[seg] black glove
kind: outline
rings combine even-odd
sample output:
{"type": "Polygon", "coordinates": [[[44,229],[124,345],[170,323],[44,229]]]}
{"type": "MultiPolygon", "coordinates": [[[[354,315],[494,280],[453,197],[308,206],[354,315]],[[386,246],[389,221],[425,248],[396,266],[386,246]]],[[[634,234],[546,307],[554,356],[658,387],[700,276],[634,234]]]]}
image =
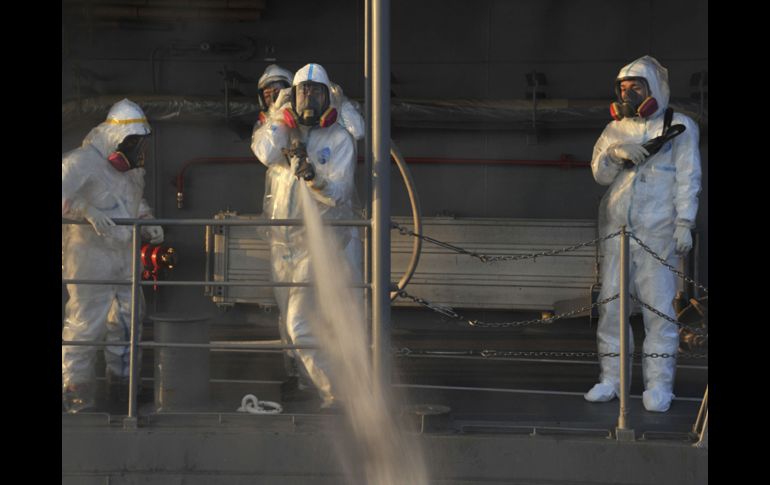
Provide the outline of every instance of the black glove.
{"type": "Polygon", "coordinates": [[[305,144],[297,140],[293,140],[289,148],[281,149],[290,166],[292,163],[292,159],[307,160],[307,152],[305,144]]]}
{"type": "Polygon", "coordinates": [[[299,178],[309,181],[314,179],[316,174],[313,165],[309,163],[307,158],[303,158],[298,161],[297,167],[295,171],[295,175],[299,178]]]}

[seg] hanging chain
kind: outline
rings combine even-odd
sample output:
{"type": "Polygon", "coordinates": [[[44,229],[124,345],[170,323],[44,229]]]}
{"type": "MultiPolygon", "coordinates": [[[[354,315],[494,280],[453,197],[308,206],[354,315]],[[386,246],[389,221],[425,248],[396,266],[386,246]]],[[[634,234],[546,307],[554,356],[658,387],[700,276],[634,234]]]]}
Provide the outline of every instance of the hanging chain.
{"type": "MultiPolygon", "coordinates": [[[[523,358],[536,359],[540,358],[569,359],[594,359],[600,357],[619,357],[620,353],[603,353],[579,351],[521,351],[477,350],[436,350],[414,349],[405,347],[393,350],[394,355],[401,357],[433,356],[438,357],[471,357],[494,358],[523,358]]],[[[708,354],[702,353],[696,353],[678,352],[677,354],[659,353],[632,353],[631,358],[669,358],[702,359],[708,358],[708,354]]]]}
{"type": "Polygon", "coordinates": [[[664,259],[656,253],[648,246],[632,233],[629,232],[628,235],[637,242],[638,245],[660,263],[685,281],[701,289],[706,293],[708,293],[708,289],[692,279],[671,265],[664,259]]]}
{"type": "Polygon", "coordinates": [[[489,263],[501,261],[517,261],[529,259],[535,260],[539,257],[548,256],[552,256],[577,250],[584,247],[596,244],[615,237],[619,235],[620,231],[616,232],[612,234],[589,241],[563,248],[522,255],[510,256],[491,256],[482,254],[472,251],[423,235],[416,233],[410,229],[395,222],[391,222],[391,227],[399,230],[400,235],[409,235],[415,237],[460,254],[464,254],[476,258],[485,263],[489,263]]]}
{"type": "Polygon", "coordinates": [[[457,313],[449,306],[433,304],[421,298],[411,295],[404,290],[400,290],[397,294],[401,297],[410,300],[445,316],[456,320],[464,322],[474,327],[495,328],[501,328],[520,327],[537,324],[550,324],[558,320],[571,317],[573,315],[587,311],[619,298],[619,294],[580,308],[575,309],[569,312],[546,318],[542,318],[515,322],[491,323],[469,319],[457,313]]]}

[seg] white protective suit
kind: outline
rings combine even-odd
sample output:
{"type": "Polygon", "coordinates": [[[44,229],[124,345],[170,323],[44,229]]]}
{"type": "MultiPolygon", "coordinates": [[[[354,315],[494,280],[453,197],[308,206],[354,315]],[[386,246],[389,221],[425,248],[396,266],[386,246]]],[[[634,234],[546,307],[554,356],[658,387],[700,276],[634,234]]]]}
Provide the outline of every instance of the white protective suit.
{"type": "MultiPolygon", "coordinates": [[[[330,82],[331,105],[336,106],[341,106],[337,119],[338,123],[346,129],[356,141],[362,139],[365,135],[365,123],[355,102],[345,97],[341,87],[335,83],[330,82]]],[[[267,67],[258,81],[258,89],[262,89],[271,83],[278,81],[285,81],[288,85],[292,85],[293,77],[291,72],[277,65],[273,64],[267,67]]],[[[252,136],[254,140],[258,129],[278,111],[289,99],[291,88],[285,88],[279,95],[275,102],[269,107],[268,111],[261,111],[254,127],[252,136]]],[[[352,227],[352,236],[346,248],[349,255],[350,261],[360,261],[360,266],[363,266],[360,232],[352,227]]],[[[277,171],[271,170],[269,164],[265,179],[265,189],[263,203],[264,208],[268,207],[272,198],[273,182],[273,174],[277,171]]],[[[293,358],[289,358],[285,365],[288,376],[297,376],[296,366],[293,358]]],[[[287,344],[290,340],[286,332],[286,325],[282,322],[278,324],[282,339],[287,344]]],[[[286,289],[277,289],[276,298],[282,295],[279,301],[285,300],[286,289]]],[[[304,375],[299,375],[301,389],[309,385],[304,375]]],[[[267,104],[263,99],[259,105],[264,108],[267,104]]],[[[269,241],[270,238],[269,228],[266,236],[269,241]]],[[[281,320],[285,312],[281,311],[281,320]]],[[[263,212],[267,215],[267,209],[263,212]]]]}
{"type": "MultiPolygon", "coordinates": [[[[698,126],[692,119],[680,113],[674,113],[672,124],[683,124],[686,130],[641,164],[626,169],[609,155],[613,147],[628,143],[641,144],[661,134],[669,99],[668,72],[653,57],[645,56],[623,67],[617,77],[616,83],[627,77],[641,77],[647,81],[651,94],[658,101],[658,109],[649,118],[633,117],[610,122],[595,144],[591,165],[595,180],[600,184],[610,186],[600,204],[599,227],[602,236],[618,231],[622,225],[673,266],[677,268],[680,256],[675,251],[678,237],[693,228],[697,211],[701,172],[698,126]]],[[[674,318],[673,300],[676,292],[676,276],[630,239],[630,291],[643,302],[674,318]]],[[[643,402],[646,410],[662,412],[668,410],[673,394],[676,358],[644,357],[643,362],[644,387],[643,402]]],[[[676,354],[678,347],[678,326],[643,308],[645,334],[643,352],[676,354]]],[[[601,306],[597,334],[599,354],[619,352],[619,300],[601,306]]],[[[601,371],[600,381],[584,397],[590,401],[609,401],[619,393],[620,357],[600,357],[601,371]]],[[[620,248],[619,237],[603,242],[602,287],[599,298],[607,298],[619,293],[619,268],[620,248]]]]}
{"type": "MultiPolygon", "coordinates": [[[[352,201],[354,192],[355,146],[350,133],[338,122],[326,128],[301,126],[291,129],[282,122],[281,109],[276,109],[269,121],[254,132],[251,148],[259,160],[268,167],[270,187],[266,194],[263,210],[265,217],[272,219],[302,219],[298,190],[300,184],[307,184],[323,218],[328,219],[353,219],[352,201]],[[315,169],[316,177],[310,181],[298,180],[281,150],[288,147],[294,136],[305,142],[309,161],[315,169]]],[[[311,278],[310,256],[305,238],[306,230],[301,226],[277,226],[270,228],[272,275],[275,282],[309,282],[311,278]]],[[[290,342],[300,345],[316,345],[309,319],[314,313],[314,288],[274,288],[276,298],[290,342]]],[[[296,357],[302,362],[304,369],[318,390],[322,400],[322,408],[335,405],[328,369],[328,360],[321,350],[302,349],[295,351],[296,357]]],[[[355,257],[356,251],[349,248],[355,237],[351,228],[338,227],[336,231],[341,248],[346,248],[345,253],[351,267],[360,280],[361,261],[355,257]]],[[[296,73],[292,83],[294,87],[304,81],[316,81],[330,87],[331,83],[322,67],[316,64],[309,64],[296,73]]]]}
{"type": "MultiPolygon", "coordinates": [[[[151,209],[143,197],[145,168],[136,168],[123,172],[118,171],[106,159],[128,135],[149,135],[150,127],[141,108],[125,98],[110,109],[106,120],[91,130],[80,148],[66,154],[62,160],[62,218],[92,221],[94,214],[115,218],[152,218],[151,209]]],[[[64,279],[89,279],[130,280],[132,273],[132,230],[130,226],[109,225],[99,236],[92,225],[62,225],[62,271],[64,279]]],[[[62,339],[67,340],[100,341],[127,341],[130,336],[131,286],[67,284],[69,299],[66,306],[62,339]]],[[[93,405],[94,399],[96,346],[62,346],[62,376],[65,406],[70,413],[93,405]]],[[[129,348],[125,346],[104,347],[108,374],[120,379],[129,376],[129,348]]],[[[157,243],[162,242],[162,229],[158,226],[142,226],[142,237],[157,243]]],[[[140,309],[142,315],[144,303],[142,298],[140,309]]]]}

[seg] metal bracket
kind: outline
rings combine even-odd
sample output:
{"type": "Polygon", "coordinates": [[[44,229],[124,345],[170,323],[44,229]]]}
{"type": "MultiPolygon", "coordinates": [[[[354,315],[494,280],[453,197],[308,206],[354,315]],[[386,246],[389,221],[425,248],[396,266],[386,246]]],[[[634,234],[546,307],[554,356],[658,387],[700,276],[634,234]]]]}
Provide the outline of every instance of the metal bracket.
{"type": "Polygon", "coordinates": [[[137,417],[127,417],[123,419],[123,429],[129,431],[138,429],[138,421],[137,417]]]}
{"type": "Polygon", "coordinates": [[[615,432],[616,440],[622,442],[628,442],[635,441],[635,433],[633,429],[622,429],[616,427],[615,432]]]}

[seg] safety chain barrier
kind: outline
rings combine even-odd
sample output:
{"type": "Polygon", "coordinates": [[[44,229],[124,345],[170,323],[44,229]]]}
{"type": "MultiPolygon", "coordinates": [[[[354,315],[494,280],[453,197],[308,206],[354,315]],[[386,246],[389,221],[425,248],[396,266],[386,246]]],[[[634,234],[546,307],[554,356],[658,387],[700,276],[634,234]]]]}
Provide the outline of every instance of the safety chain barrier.
{"type": "MultiPolygon", "coordinates": [[[[535,260],[539,257],[556,255],[573,251],[608,240],[620,235],[620,231],[586,242],[563,248],[524,255],[510,256],[492,256],[481,254],[423,235],[416,233],[410,229],[391,220],[391,227],[398,230],[401,235],[408,235],[419,238],[423,240],[452,251],[474,257],[485,263],[504,261],[517,261],[531,259],[535,260]]],[[[626,233],[639,244],[639,246],[651,255],[655,259],[675,274],[687,282],[708,293],[708,289],[684,274],[669,264],[649,247],[631,232],[626,233]]]]}
{"type": "Polygon", "coordinates": [[[535,260],[539,257],[550,256],[569,252],[607,240],[611,239],[619,235],[620,231],[586,242],[563,248],[523,255],[509,256],[492,256],[481,254],[423,235],[417,233],[395,222],[391,222],[391,227],[398,230],[401,235],[408,235],[419,238],[423,240],[458,253],[468,255],[476,258],[485,263],[489,263],[501,261],[517,261],[531,259],[535,260]]]}
{"type": "Polygon", "coordinates": [[[632,233],[628,232],[627,234],[634,240],[636,241],[638,245],[655,259],[672,272],[687,282],[697,287],[707,293],[708,293],[708,289],[692,279],[688,277],[683,273],[668,263],[662,257],[657,254],[648,246],[632,233]]]}
{"type": "Polygon", "coordinates": [[[550,324],[557,320],[570,317],[576,314],[584,312],[619,298],[619,294],[598,301],[590,305],[575,309],[569,312],[552,316],[552,317],[513,322],[491,323],[469,319],[455,312],[451,307],[433,304],[421,298],[411,295],[404,290],[398,290],[398,296],[412,301],[443,315],[456,320],[464,322],[474,327],[495,328],[499,328],[520,327],[537,324],[550,324]]]}
{"type": "MultiPolygon", "coordinates": [[[[481,254],[419,234],[391,220],[391,227],[399,230],[401,235],[410,235],[461,254],[465,254],[476,258],[485,263],[501,261],[516,261],[554,255],[568,252],[611,239],[621,234],[620,231],[586,242],[563,248],[525,255],[511,256],[492,256],[481,254]]],[[[398,295],[450,318],[467,322],[470,326],[493,328],[518,327],[540,323],[545,324],[589,310],[618,298],[619,294],[588,306],[573,310],[569,312],[544,319],[537,319],[518,322],[496,323],[489,323],[468,319],[455,312],[451,307],[433,304],[421,298],[409,294],[404,290],[400,290],[398,295]]],[[[637,242],[641,248],[648,252],[651,256],[678,276],[708,293],[708,289],[685,275],[669,264],[648,246],[632,233],[626,233],[637,242]]],[[[630,295],[631,298],[645,308],[659,316],[681,327],[689,329],[698,335],[707,335],[706,329],[699,327],[694,327],[683,324],[641,301],[634,295],[630,295]]]]}
{"type": "Polygon", "coordinates": [[[646,309],[652,312],[658,316],[670,322],[675,324],[680,327],[690,330],[697,335],[708,336],[707,329],[700,327],[695,327],[683,324],[674,319],[644,302],[637,297],[633,294],[629,294],[630,299],[636,302],[641,306],[646,309]]]}
{"type": "MultiPolygon", "coordinates": [[[[594,359],[600,357],[618,357],[620,353],[602,353],[579,351],[525,351],[471,350],[417,350],[405,347],[393,350],[394,355],[401,357],[424,356],[467,357],[500,358],[574,358],[594,359]]],[[[675,354],[661,353],[632,353],[633,358],[643,357],[648,358],[669,358],[704,359],[708,358],[708,354],[702,353],[695,353],[679,352],[675,354]]]]}
{"type": "MultiPolygon", "coordinates": [[[[473,327],[486,328],[501,328],[520,327],[537,324],[550,324],[558,320],[570,317],[576,314],[590,310],[619,298],[619,293],[607,298],[585,306],[560,314],[551,317],[513,322],[492,323],[469,319],[457,313],[451,307],[443,305],[433,304],[422,298],[411,295],[404,290],[398,290],[398,296],[412,301],[433,311],[453,319],[464,322],[473,327]]],[[[680,327],[690,330],[697,335],[708,336],[707,329],[700,327],[695,327],[683,324],[638,299],[635,295],[629,294],[630,298],[655,314],[680,327]]]]}

